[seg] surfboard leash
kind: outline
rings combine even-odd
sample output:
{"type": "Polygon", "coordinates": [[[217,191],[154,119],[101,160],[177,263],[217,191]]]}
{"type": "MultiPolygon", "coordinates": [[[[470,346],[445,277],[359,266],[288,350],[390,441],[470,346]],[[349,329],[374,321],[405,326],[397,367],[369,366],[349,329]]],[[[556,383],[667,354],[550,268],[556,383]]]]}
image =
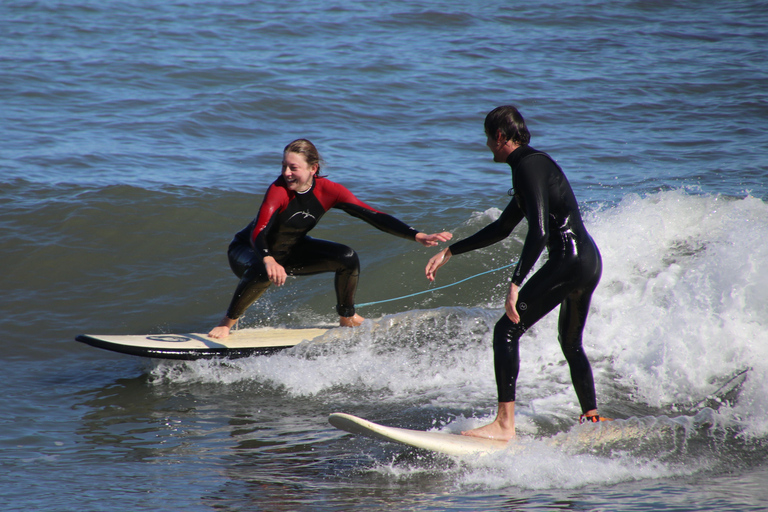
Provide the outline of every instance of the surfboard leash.
{"type": "Polygon", "coordinates": [[[420,295],[433,292],[451,287],[481,276],[511,267],[517,264],[517,261],[504,266],[479,273],[475,275],[468,277],[454,283],[402,296],[383,300],[357,304],[354,306],[357,308],[362,307],[395,301],[420,295]]]}

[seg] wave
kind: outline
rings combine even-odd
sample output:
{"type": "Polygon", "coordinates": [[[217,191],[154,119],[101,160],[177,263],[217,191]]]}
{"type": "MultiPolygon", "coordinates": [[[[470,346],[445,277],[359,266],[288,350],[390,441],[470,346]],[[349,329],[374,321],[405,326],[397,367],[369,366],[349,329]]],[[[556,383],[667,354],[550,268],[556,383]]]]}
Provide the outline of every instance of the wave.
{"type": "MultiPolygon", "coordinates": [[[[597,376],[598,395],[605,413],[623,418],[638,414],[694,414],[706,405],[734,424],[743,436],[764,436],[768,430],[768,402],[763,393],[768,374],[768,249],[762,241],[768,236],[768,205],[755,197],[733,198],[673,190],[644,195],[631,194],[615,205],[593,206],[584,219],[604,256],[604,276],[594,298],[584,340],[597,376]],[[710,397],[738,374],[741,382],[719,403],[710,397]]],[[[6,322],[29,311],[40,311],[38,323],[21,329],[19,337],[60,340],[62,323],[78,331],[136,333],[202,330],[219,319],[236,281],[226,266],[226,246],[233,233],[243,227],[259,199],[243,193],[175,187],[152,190],[128,186],[107,187],[49,186],[16,181],[9,182],[2,204],[5,246],[3,288],[9,301],[6,322]]],[[[509,270],[500,270],[430,293],[360,309],[370,321],[365,328],[339,334],[318,353],[306,346],[280,355],[237,362],[226,368],[207,369],[199,363],[161,375],[160,380],[254,381],[299,397],[339,392],[348,399],[361,391],[375,395],[386,392],[393,404],[409,400],[454,408],[461,413],[492,401],[494,385],[490,354],[490,330],[501,313],[509,270]]],[[[433,250],[395,240],[342,214],[328,215],[317,235],[349,243],[359,250],[364,269],[357,302],[376,302],[430,289],[422,270],[433,250]]],[[[522,343],[521,404],[551,418],[578,416],[556,338],[556,316],[553,312],[530,330],[522,343]]],[[[334,324],[332,276],[322,275],[298,279],[281,289],[270,290],[243,320],[248,326],[334,324]]],[[[438,285],[448,285],[515,261],[525,235],[524,223],[505,242],[453,259],[438,275],[438,285]]],[[[498,216],[496,207],[462,218],[452,217],[457,238],[469,235],[498,216]]],[[[402,205],[403,217],[415,216],[421,206],[402,205]]],[[[36,344],[18,344],[17,351],[33,350],[36,344]]],[[[62,350],[75,350],[69,342],[62,350]]]]}
{"type": "MultiPolygon", "coordinates": [[[[593,364],[602,414],[617,417],[695,415],[712,408],[720,424],[740,437],[761,439],[768,435],[768,405],[763,390],[768,375],[766,291],[768,250],[760,241],[768,232],[768,207],[761,200],[689,195],[679,190],[642,196],[629,196],[616,206],[586,214],[588,226],[603,252],[605,268],[585,332],[585,345],[593,364]]],[[[418,301],[450,302],[451,296],[434,299],[416,299],[399,307],[406,311],[373,318],[356,330],[334,329],[322,339],[277,355],[225,362],[160,363],[150,371],[157,382],[253,382],[295,397],[343,397],[344,402],[362,405],[374,395],[381,407],[394,408],[407,404],[451,410],[456,414],[486,414],[495,397],[490,342],[492,326],[501,313],[505,277],[498,274],[492,287],[472,281],[461,285],[477,291],[477,304],[465,308],[441,304],[421,310],[418,301]]],[[[578,413],[566,367],[556,340],[556,314],[549,315],[528,332],[521,346],[520,411],[533,419],[519,423],[522,430],[539,431],[537,424],[571,425],[578,413]]],[[[493,211],[467,221],[472,229],[498,213],[493,211]]],[[[502,247],[495,253],[473,256],[476,260],[501,257],[502,247]]]]}

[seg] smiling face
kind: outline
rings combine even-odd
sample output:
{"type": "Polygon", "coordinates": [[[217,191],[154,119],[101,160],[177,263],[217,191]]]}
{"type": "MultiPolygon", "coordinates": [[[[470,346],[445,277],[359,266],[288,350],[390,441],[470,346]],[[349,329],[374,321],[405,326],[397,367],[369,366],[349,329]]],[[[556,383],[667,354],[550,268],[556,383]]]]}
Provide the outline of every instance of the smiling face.
{"type": "Polygon", "coordinates": [[[284,155],[282,163],[282,175],[288,189],[298,193],[303,193],[310,189],[315,175],[318,169],[318,164],[309,165],[305,157],[301,154],[287,151],[284,155]]]}

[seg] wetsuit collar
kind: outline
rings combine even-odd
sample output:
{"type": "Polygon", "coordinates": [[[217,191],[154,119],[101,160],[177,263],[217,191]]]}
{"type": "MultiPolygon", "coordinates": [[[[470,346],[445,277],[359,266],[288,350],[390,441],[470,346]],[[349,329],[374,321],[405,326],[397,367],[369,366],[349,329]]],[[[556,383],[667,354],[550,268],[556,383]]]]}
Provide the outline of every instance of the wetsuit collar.
{"type": "Polygon", "coordinates": [[[531,147],[527,145],[525,146],[519,146],[507,157],[506,161],[512,169],[515,169],[524,158],[534,153],[538,153],[538,151],[531,147]]]}
{"type": "Polygon", "coordinates": [[[316,177],[313,176],[311,185],[305,190],[303,191],[296,191],[296,194],[302,195],[307,193],[311,191],[315,186],[316,182],[316,177]]]}

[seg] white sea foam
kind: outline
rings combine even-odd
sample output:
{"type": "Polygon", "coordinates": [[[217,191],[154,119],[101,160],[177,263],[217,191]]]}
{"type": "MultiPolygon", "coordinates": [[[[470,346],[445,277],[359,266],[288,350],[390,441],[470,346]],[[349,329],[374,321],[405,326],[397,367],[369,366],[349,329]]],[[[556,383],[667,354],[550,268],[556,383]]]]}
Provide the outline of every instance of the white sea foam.
{"type": "Polygon", "coordinates": [[[542,441],[521,441],[515,449],[472,460],[464,470],[458,479],[459,485],[483,488],[505,488],[512,486],[530,489],[578,488],[593,484],[614,484],[636,480],[659,479],[695,473],[699,468],[666,463],[629,456],[616,456],[609,458],[586,453],[574,454],[565,452],[542,441]]]}
{"type": "Polygon", "coordinates": [[[757,435],[765,435],[768,409],[763,392],[768,364],[768,246],[764,242],[768,233],[768,206],[760,200],[749,197],[737,200],[720,197],[688,195],[680,191],[657,193],[647,197],[629,196],[616,207],[590,216],[590,229],[602,250],[605,264],[603,280],[595,299],[595,310],[589,323],[586,337],[600,356],[608,357],[620,383],[634,391],[632,398],[653,406],[674,409],[675,405],[695,403],[717,390],[731,376],[748,369],[739,397],[731,411],[734,418],[741,418],[745,429],[757,435]]]}
{"type": "MultiPolygon", "coordinates": [[[[588,214],[585,219],[604,256],[604,274],[594,300],[584,339],[594,368],[600,403],[620,411],[623,404],[639,404],[671,415],[697,411],[709,400],[719,400],[718,414],[745,435],[763,437],[768,434],[768,400],[763,392],[768,374],[768,246],[762,242],[768,235],[768,205],[755,198],[734,199],[669,191],[643,197],[630,195],[618,205],[588,214]]],[[[393,403],[417,401],[428,407],[480,408],[491,415],[495,396],[490,333],[501,309],[440,308],[402,313],[367,322],[357,330],[333,330],[322,343],[303,345],[292,351],[276,355],[218,363],[161,364],[152,371],[159,379],[223,382],[254,380],[279,387],[294,396],[309,396],[336,390],[353,403],[362,391],[382,392],[382,400],[393,403]]],[[[531,418],[545,418],[554,423],[573,420],[579,413],[569,376],[557,343],[556,314],[552,313],[531,329],[521,343],[521,370],[518,393],[521,430],[534,432],[537,427],[531,418]]]]}

